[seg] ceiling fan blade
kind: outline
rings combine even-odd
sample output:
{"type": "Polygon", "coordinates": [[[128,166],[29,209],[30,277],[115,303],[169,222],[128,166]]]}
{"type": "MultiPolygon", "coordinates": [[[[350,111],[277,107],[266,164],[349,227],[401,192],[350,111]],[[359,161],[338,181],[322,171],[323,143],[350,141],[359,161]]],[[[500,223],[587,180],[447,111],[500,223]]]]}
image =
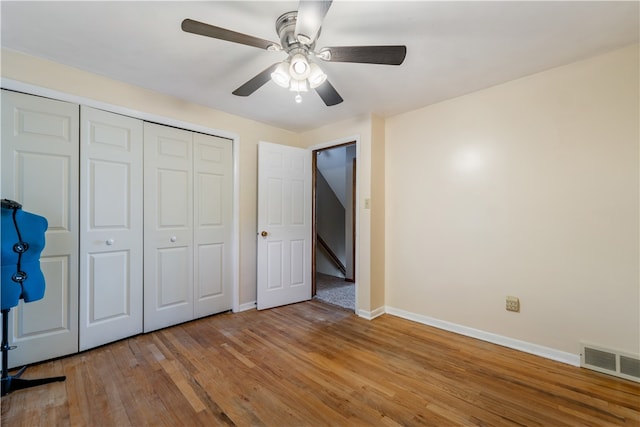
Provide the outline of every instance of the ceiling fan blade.
{"type": "Polygon", "coordinates": [[[344,101],[343,99],[338,93],[328,80],[324,80],[326,81],[315,89],[318,94],[322,99],[327,106],[331,106],[336,105],[344,101]]]}
{"type": "Polygon", "coordinates": [[[255,47],[265,49],[267,49],[271,46],[279,49],[280,45],[276,43],[266,40],[241,33],[189,19],[184,19],[181,26],[183,31],[227,41],[255,47]]]}
{"type": "Polygon", "coordinates": [[[322,1],[316,0],[300,0],[298,10],[296,21],[295,36],[297,40],[304,44],[309,45],[313,44],[318,34],[324,19],[331,5],[332,0],[326,0],[322,1]]]}
{"type": "Polygon", "coordinates": [[[404,61],[406,54],[406,46],[396,45],[391,46],[358,46],[328,47],[322,48],[316,56],[328,62],[340,62],[363,63],[391,65],[400,65],[404,61]]]}
{"type": "Polygon", "coordinates": [[[275,63],[266,69],[261,72],[238,88],[232,92],[234,95],[241,96],[245,97],[250,95],[265,84],[271,79],[271,75],[275,70],[279,63],[275,63]]]}

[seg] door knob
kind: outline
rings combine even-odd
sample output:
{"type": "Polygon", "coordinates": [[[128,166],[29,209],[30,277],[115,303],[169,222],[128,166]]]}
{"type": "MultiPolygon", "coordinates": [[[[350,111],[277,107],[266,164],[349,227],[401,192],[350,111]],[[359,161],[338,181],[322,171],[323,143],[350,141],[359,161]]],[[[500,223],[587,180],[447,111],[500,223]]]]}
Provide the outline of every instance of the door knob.
{"type": "Polygon", "coordinates": [[[114,239],[110,238],[108,239],[107,239],[105,243],[110,246],[114,244],[115,240],[114,242],[114,239]]]}
{"type": "Polygon", "coordinates": [[[268,232],[266,231],[262,231],[261,234],[262,237],[266,237],[268,236],[268,232]]]}
{"type": "Polygon", "coordinates": [[[171,242],[175,242],[177,241],[177,237],[175,236],[171,236],[170,239],[171,242]]]}

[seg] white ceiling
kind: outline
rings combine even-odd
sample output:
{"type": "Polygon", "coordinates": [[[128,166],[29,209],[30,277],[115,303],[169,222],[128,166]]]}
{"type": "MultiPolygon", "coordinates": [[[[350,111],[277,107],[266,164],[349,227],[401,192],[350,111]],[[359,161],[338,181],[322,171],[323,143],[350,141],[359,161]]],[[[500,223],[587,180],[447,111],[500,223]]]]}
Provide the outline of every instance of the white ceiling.
{"type": "Polygon", "coordinates": [[[334,1],[325,19],[317,47],[389,44],[407,45],[407,58],[401,66],[340,63],[319,63],[345,101],[341,104],[327,108],[316,93],[305,94],[302,104],[294,103],[294,94],[270,82],[247,98],[233,96],[231,92],[271,64],[283,60],[287,55],[182,32],[181,20],[189,18],[277,42],[274,22],[282,13],[297,9],[298,1],[204,1],[64,2],[1,1],[1,42],[3,47],[51,60],[234,114],[295,131],[303,131],[365,113],[390,116],[634,43],[639,41],[639,2],[578,2],[538,1],[532,2],[334,1]]]}

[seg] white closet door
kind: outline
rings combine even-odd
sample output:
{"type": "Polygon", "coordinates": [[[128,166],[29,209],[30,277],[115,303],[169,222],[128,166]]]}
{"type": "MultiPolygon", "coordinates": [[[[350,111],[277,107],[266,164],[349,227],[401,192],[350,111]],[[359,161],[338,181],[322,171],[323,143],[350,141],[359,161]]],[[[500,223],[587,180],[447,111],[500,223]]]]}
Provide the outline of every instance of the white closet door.
{"type": "Polygon", "coordinates": [[[41,266],[46,282],[45,296],[41,300],[29,303],[22,302],[12,310],[9,328],[9,343],[18,347],[9,353],[9,366],[13,367],[78,352],[78,221],[79,109],[78,105],[2,90],[2,197],[20,202],[25,210],[45,217],[48,221],[48,230],[46,234],[46,245],[41,255],[41,266]]]}
{"type": "Polygon", "coordinates": [[[82,106],[80,147],[81,159],[81,200],[80,281],[80,332],[79,347],[81,351],[142,332],[143,298],[143,221],[142,181],[143,177],[143,121],[82,106]]]}
{"type": "Polygon", "coordinates": [[[228,310],[232,307],[231,244],[232,236],[232,145],[230,140],[197,133],[194,136],[194,285],[194,317],[200,317],[228,310]]]}
{"type": "Polygon", "coordinates": [[[193,137],[191,132],[144,122],[144,331],[146,332],[193,319],[193,228],[192,143],[193,137]]]}

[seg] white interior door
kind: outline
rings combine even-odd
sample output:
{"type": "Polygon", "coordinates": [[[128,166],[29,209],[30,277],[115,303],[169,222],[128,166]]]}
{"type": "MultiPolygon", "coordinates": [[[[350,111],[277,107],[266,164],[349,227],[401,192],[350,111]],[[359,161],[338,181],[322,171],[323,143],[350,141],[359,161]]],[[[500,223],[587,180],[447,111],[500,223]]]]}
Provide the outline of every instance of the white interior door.
{"type": "Polygon", "coordinates": [[[312,245],[311,202],[312,177],[311,168],[311,151],[294,147],[260,142],[258,148],[258,231],[257,304],[259,310],[311,299],[311,251],[312,245]]]}
{"type": "Polygon", "coordinates": [[[147,332],[193,319],[193,201],[192,170],[193,136],[191,132],[144,122],[144,331],[147,332]]]}
{"type": "Polygon", "coordinates": [[[79,209],[78,205],[79,129],[79,105],[2,90],[2,197],[18,201],[25,210],[45,217],[49,221],[45,247],[41,255],[41,268],[45,276],[46,286],[44,299],[26,304],[22,303],[13,309],[9,324],[9,343],[18,347],[9,353],[9,366],[13,367],[78,352],[78,245],[79,209]]]}
{"type": "Polygon", "coordinates": [[[200,317],[229,310],[232,306],[232,261],[231,256],[233,201],[232,193],[233,187],[232,164],[232,145],[231,140],[197,133],[193,133],[194,162],[194,317],[200,317]]]}
{"type": "Polygon", "coordinates": [[[142,264],[143,260],[142,184],[143,180],[143,121],[82,106],[80,148],[81,155],[80,180],[82,206],[81,210],[80,271],[80,330],[79,347],[81,351],[142,332],[143,310],[142,264]]]}

